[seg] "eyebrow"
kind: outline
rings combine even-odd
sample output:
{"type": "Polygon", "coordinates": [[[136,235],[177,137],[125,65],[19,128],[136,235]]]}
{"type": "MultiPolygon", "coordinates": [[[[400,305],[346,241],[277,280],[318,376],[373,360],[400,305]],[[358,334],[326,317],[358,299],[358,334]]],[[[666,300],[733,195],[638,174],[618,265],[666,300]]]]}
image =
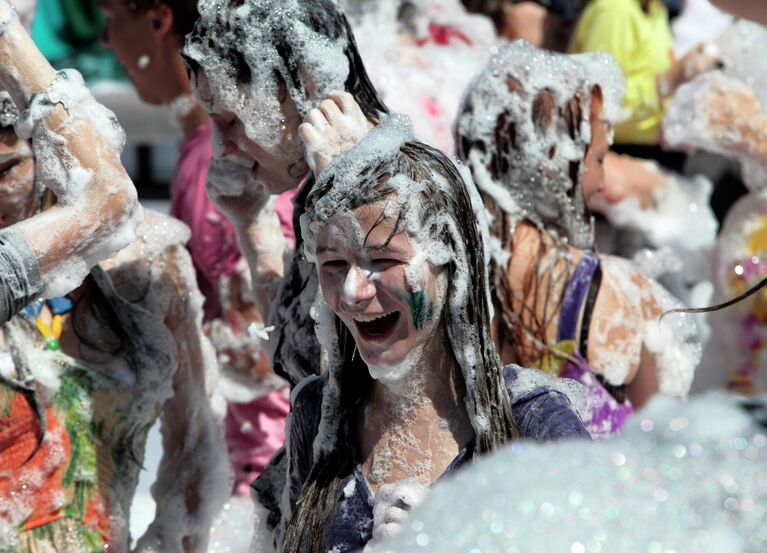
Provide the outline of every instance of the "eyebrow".
{"type": "Polygon", "coordinates": [[[386,251],[397,254],[406,254],[405,250],[397,246],[392,246],[390,242],[386,241],[388,242],[378,245],[366,245],[366,251],[377,252],[386,251]]]}

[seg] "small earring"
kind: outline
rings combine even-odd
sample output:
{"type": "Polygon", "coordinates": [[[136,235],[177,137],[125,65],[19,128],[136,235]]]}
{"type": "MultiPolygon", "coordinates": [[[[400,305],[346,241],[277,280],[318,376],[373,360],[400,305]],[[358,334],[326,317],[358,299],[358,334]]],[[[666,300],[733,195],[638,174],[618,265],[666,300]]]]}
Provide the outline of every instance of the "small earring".
{"type": "Polygon", "coordinates": [[[351,359],[351,361],[355,361],[354,360],[356,356],[357,350],[356,342],[353,351],[353,353],[351,359]]]}
{"type": "Polygon", "coordinates": [[[146,69],[150,64],[151,60],[151,58],[147,55],[146,54],[139,56],[139,57],[137,61],[137,67],[142,70],[146,69]]]}

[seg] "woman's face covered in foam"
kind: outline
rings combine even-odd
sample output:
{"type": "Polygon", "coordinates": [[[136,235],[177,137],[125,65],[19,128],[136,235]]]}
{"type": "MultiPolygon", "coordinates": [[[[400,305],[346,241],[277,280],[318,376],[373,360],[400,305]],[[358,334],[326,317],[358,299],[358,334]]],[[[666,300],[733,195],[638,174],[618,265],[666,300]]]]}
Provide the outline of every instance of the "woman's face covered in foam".
{"type": "Polygon", "coordinates": [[[425,251],[407,229],[397,228],[398,211],[395,200],[386,199],[334,216],[316,235],[317,262],[322,292],[328,305],[347,327],[354,338],[359,353],[368,366],[372,377],[385,382],[400,381],[411,372],[426,351],[441,345],[444,336],[443,313],[447,289],[447,277],[444,269],[429,262],[425,251]]]}
{"type": "Polygon", "coordinates": [[[285,92],[284,86],[274,92],[274,97],[262,99],[260,107],[254,106],[254,102],[231,102],[232,95],[241,100],[253,94],[243,83],[238,83],[223,74],[210,80],[204,69],[199,69],[192,77],[192,85],[198,99],[214,121],[214,158],[232,160],[249,172],[251,178],[263,185],[272,193],[279,193],[296,187],[310,170],[304,159],[303,147],[298,135],[301,118],[292,99],[285,92]],[[269,113],[269,117],[260,117],[265,110],[269,113]]]}
{"type": "Polygon", "coordinates": [[[214,157],[236,161],[273,194],[296,186],[309,172],[297,130],[303,116],[316,106],[333,90],[344,90],[349,77],[350,63],[347,54],[351,47],[345,21],[335,5],[328,0],[202,0],[197,4],[200,15],[193,31],[187,36],[183,53],[190,69],[192,86],[198,98],[215,121],[218,137],[214,157]]]}

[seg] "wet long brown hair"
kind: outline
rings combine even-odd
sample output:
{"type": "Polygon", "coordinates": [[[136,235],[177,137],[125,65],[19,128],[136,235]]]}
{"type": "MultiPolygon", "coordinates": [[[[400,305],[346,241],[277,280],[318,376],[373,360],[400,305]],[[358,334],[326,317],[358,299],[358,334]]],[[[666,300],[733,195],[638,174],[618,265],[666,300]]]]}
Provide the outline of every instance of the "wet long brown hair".
{"type": "MultiPolygon", "coordinates": [[[[373,203],[396,192],[390,177],[403,174],[415,183],[432,182],[437,178],[446,183],[446,187],[430,186],[408,200],[422,203],[423,221],[430,221],[429,234],[455,253],[456,259],[446,265],[448,276],[448,301],[443,314],[450,343],[461,369],[466,385],[465,406],[475,432],[475,456],[495,450],[518,436],[508,395],[505,389],[500,364],[490,333],[490,314],[485,285],[485,265],[482,238],[478,230],[468,189],[453,163],[441,152],[418,142],[405,142],[391,158],[382,160],[352,176],[356,185],[348,197],[336,204],[337,209],[344,212],[373,203]],[[463,270],[468,281],[468,289],[464,295],[455,289],[456,273],[463,270]],[[448,217],[460,236],[458,244],[454,233],[440,223],[437,214],[448,217]],[[463,355],[460,348],[471,348],[471,355],[463,355]]],[[[335,408],[331,409],[323,402],[323,418],[329,412],[338,419],[328,423],[327,427],[336,429],[334,436],[325,436],[333,445],[320,449],[296,504],[285,533],[283,552],[294,553],[308,549],[313,552],[321,551],[325,526],[335,510],[338,484],[353,469],[356,417],[368,394],[372,381],[365,363],[354,357],[354,339],[338,316],[332,315],[339,354],[329,371],[337,390],[335,408]]],[[[332,189],[337,176],[328,168],[307,200],[307,213],[312,216],[316,205],[332,189]]]]}

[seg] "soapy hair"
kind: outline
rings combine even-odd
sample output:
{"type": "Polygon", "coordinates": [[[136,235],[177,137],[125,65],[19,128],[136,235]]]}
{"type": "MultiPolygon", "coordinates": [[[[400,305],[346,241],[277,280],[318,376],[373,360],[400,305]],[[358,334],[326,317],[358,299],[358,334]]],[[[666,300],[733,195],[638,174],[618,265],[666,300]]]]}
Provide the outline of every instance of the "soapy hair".
{"type": "Polygon", "coordinates": [[[574,269],[570,246],[590,250],[594,245],[593,222],[585,201],[582,184],[585,158],[592,140],[592,106],[601,105],[601,117],[611,124],[619,116],[624,84],[621,70],[610,56],[605,54],[563,55],[536,49],[521,40],[502,48],[468,90],[456,121],[455,131],[458,157],[468,165],[481,192],[491,220],[491,234],[497,240],[492,262],[492,282],[493,300],[499,312],[501,332],[511,345],[517,360],[527,363],[549,350],[546,330],[559,315],[566,283],[574,269]],[[513,292],[508,273],[509,258],[513,259],[513,237],[516,226],[523,221],[531,222],[541,233],[540,246],[534,255],[537,260],[522,284],[522,298],[513,292]]]}
{"type": "Polygon", "coordinates": [[[264,74],[264,78],[271,78],[284,85],[302,117],[323,100],[329,91],[322,86],[329,60],[314,57],[312,50],[318,40],[330,43],[339,43],[348,64],[348,73],[344,83],[330,83],[337,87],[343,84],[346,91],[353,95],[366,116],[373,121],[388,111],[368,76],[358,50],[351,26],[333,0],[203,0],[199,5],[201,16],[187,38],[187,52],[185,59],[194,73],[205,63],[191,52],[206,51],[230,60],[237,73],[238,83],[249,84],[254,74],[264,74]],[[257,33],[259,41],[265,41],[264,47],[259,50],[276,50],[276,57],[255,57],[247,54],[245,46],[252,47],[251,41],[257,33]],[[312,40],[306,40],[296,31],[300,27],[316,34],[312,40]]]}

